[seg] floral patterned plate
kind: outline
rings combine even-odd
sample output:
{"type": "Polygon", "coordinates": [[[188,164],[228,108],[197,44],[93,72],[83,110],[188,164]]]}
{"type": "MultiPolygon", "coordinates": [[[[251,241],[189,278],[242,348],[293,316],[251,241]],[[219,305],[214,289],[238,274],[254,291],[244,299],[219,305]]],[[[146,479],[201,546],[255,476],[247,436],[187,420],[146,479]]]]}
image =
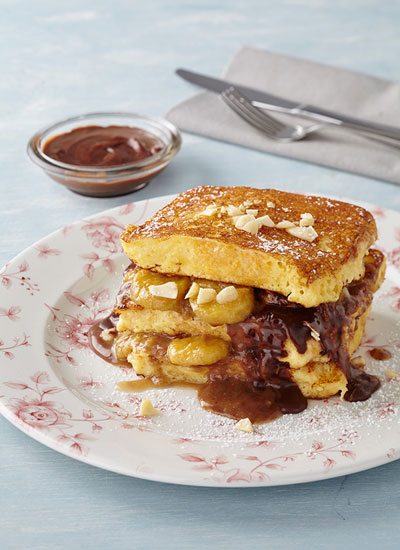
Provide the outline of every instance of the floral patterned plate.
{"type": "Polygon", "coordinates": [[[80,221],[49,236],[23,252],[1,270],[0,412],[18,428],[49,447],[90,464],[124,474],[160,481],[207,486],[255,486],[297,483],[347,474],[380,465],[400,457],[399,405],[400,401],[400,213],[369,206],[380,226],[380,248],[386,252],[388,260],[387,279],[376,297],[361,350],[367,362],[367,371],[379,375],[383,387],[366,402],[349,404],[335,397],[325,401],[311,401],[307,410],[297,415],[287,415],[274,422],[257,426],[254,434],[238,433],[232,420],[206,412],[200,407],[192,390],[175,388],[146,391],[140,394],[123,394],[114,389],[116,382],[133,378],[131,370],[114,367],[104,362],[89,350],[86,335],[90,326],[109,312],[127,259],[121,251],[118,236],[127,223],[141,223],[172,198],[163,197],[126,205],[80,221]],[[163,412],[155,417],[140,417],[140,401],[145,395],[163,412]],[[375,361],[368,352],[377,345],[391,352],[392,360],[375,361]]]}

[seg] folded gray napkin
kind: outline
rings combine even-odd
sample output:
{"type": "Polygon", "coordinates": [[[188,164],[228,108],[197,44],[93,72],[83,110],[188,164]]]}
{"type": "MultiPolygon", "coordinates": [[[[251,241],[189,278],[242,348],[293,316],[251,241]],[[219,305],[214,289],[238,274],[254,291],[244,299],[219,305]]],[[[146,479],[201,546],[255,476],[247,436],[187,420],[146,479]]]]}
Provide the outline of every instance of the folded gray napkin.
{"type": "MultiPolygon", "coordinates": [[[[235,83],[253,87],[301,103],[307,103],[348,115],[377,122],[400,126],[400,84],[355,72],[252,48],[244,47],[234,56],[224,74],[224,78],[235,83]]],[[[358,135],[348,130],[327,127],[299,142],[283,143],[273,141],[251,126],[224,104],[219,96],[211,92],[202,92],[179,104],[167,114],[167,118],[182,130],[279,155],[319,164],[395,183],[400,183],[400,145],[390,145],[358,135]]],[[[285,115],[270,113],[282,120],[306,124],[310,122],[285,115]]]]}

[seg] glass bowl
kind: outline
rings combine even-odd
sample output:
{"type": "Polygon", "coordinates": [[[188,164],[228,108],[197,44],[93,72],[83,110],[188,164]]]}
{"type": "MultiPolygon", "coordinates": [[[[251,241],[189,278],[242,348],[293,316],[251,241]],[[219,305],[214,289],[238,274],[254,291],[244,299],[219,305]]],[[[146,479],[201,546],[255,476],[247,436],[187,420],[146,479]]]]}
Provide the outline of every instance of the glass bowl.
{"type": "Polygon", "coordinates": [[[144,116],[132,113],[114,112],[84,114],[63,120],[47,127],[36,133],[28,143],[28,154],[32,161],[42,168],[48,176],[77,193],[90,196],[114,196],[128,193],[141,189],[164,169],[178,152],[181,145],[181,137],[177,128],[168,121],[161,118],[144,116]],[[113,166],[84,166],[66,163],[54,159],[44,153],[45,145],[55,137],[86,126],[123,126],[138,128],[156,136],[163,144],[161,150],[139,161],[113,166]]]}

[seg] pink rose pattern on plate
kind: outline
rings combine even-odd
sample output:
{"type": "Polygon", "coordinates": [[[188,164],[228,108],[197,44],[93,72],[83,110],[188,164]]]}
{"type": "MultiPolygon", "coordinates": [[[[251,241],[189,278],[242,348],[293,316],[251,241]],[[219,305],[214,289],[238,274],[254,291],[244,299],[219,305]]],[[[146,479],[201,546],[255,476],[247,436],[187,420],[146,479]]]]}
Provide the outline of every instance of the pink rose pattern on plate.
{"type": "Polygon", "coordinates": [[[16,350],[18,348],[23,347],[30,346],[29,337],[24,333],[22,337],[16,337],[13,339],[13,343],[9,345],[5,345],[3,341],[0,340],[0,353],[8,359],[12,360],[16,357],[12,350],[16,350]]]}
{"type": "Polygon", "coordinates": [[[59,363],[64,357],[73,365],[77,364],[72,354],[74,349],[89,349],[88,332],[91,326],[97,321],[107,316],[109,312],[109,305],[110,295],[108,289],[101,289],[91,293],[86,300],[74,295],[70,292],[64,292],[64,295],[69,302],[77,307],[78,311],[76,315],[65,314],[58,308],[44,304],[51,312],[56,334],[62,343],[67,349],[63,351],[57,348],[49,342],[47,346],[46,356],[56,357],[59,363]]]}
{"type": "MultiPolygon", "coordinates": [[[[121,251],[120,239],[119,238],[121,233],[126,227],[120,223],[112,216],[100,216],[84,222],[81,228],[92,245],[95,250],[80,256],[87,262],[83,268],[84,273],[87,277],[92,279],[96,265],[101,265],[111,274],[114,270],[114,264],[112,257],[117,253],[121,251]]],[[[120,207],[118,212],[120,216],[130,215],[134,211],[135,205],[133,202],[124,206],[120,207]]],[[[144,218],[149,201],[145,201],[143,210],[134,223],[140,223],[144,218]]]]}
{"type": "MultiPolygon", "coordinates": [[[[186,453],[178,455],[182,460],[193,464],[192,470],[213,473],[211,480],[221,482],[225,482],[229,484],[235,481],[248,482],[269,480],[271,471],[285,471],[297,458],[305,456],[311,460],[321,459],[324,472],[327,473],[335,466],[336,461],[333,457],[337,454],[348,459],[355,460],[356,454],[352,451],[343,448],[346,443],[353,444],[358,437],[357,432],[350,432],[344,431],[335,444],[326,447],[322,442],[315,440],[308,451],[300,451],[285,455],[276,455],[266,459],[254,454],[250,455],[238,455],[238,459],[242,461],[247,461],[247,465],[240,467],[232,467],[228,458],[222,454],[208,459],[203,456],[198,454],[186,453]]],[[[260,443],[259,447],[264,446],[269,447],[270,443],[266,441],[260,443]]],[[[247,446],[252,447],[252,443],[247,446]]]]}
{"type": "Polygon", "coordinates": [[[27,261],[25,259],[18,267],[13,270],[9,270],[9,263],[0,271],[0,279],[2,284],[5,288],[9,290],[13,288],[15,284],[19,285],[29,292],[30,295],[33,296],[35,292],[39,292],[39,285],[31,280],[31,278],[28,274],[30,267],[27,261]]]}
{"type": "Polygon", "coordinates": [[[101,429],[99,423],[109,419],[109,417],[95,418],[92,411],[82,410],[82,418],[73,418],[72,413],[59,402],[53,400],[50,396],[64,391],[66,389],[50,385],[50,377],[46,371],[39,371],[30,377],[31,384],[15,381],[6,381],[3,385],[23,393],[23,397],[9,399],[8,405],[18,420],[32,428],[53,433],[58,442],[68,446],[71,451],[84,455],[88,453],[89,449],[85,442],[96,440],[93,436],[80,432],[74,433],[74,424],[78,422],[88,423],[94,431],[101,429]]]}
{"type": "MultiPolygon", "coordinates": [[[[129,395],[129,409],[112,400],[103,400],[100,408],[72,408],[66,404],[67,387],[52,382],[52,371],[40,370],[18,380],[17,372],[2,367],[1,384],[6,394],[1,396],[15,423],[29,433],[33,430],[50,436],[59,448],[70,455],[90,456],[91,446],[99,441],[105,427],[110,424],[115,428],[147,434],[153,434],[153,420],[141,417],[139,412],[141,397],[129,395]]],[[[32,268],[35,256],[41,265],[59,262],[59,256],[65,253],[65,245],[59,239],[55,242],[39,243],[30,249],[36,254],[16,263],[10,262],[0,273],[4,293],[11,295],[12,303],[0,308],[0,322],[17,328],[7,330],[7,334],[12,334],[12,339],[0,341],[0,355],[9,360],[16,360],[19,351],[32,345],[31,338],[23,329],[28,323],[24,313],[29,307],[28,298],[34,299],[42,293],[44,298],[38,302],[48,310],[57,343],[47,341],[44,355],[55,363],[77,367],[79,353],[88,352],[87,333],[93,323],[107,314],[112,296],[107,288],[94,288],[83,295],[65,290],[63,294],[70,306],[68,313],[46,301],[39,266],[32,268]]],[[[241,441],[239,448],[253,449],[250,453],[213,452],[212,443],[189,437],[167,437],[169,444],[181,447],[171,453],[181,465],[185,464],[192,473],[194,482],[222,484],[268,484],[278,475],[282,476],[298,463],[315,461],[314,471],[328,475],[345,462],[357,462],[357,447],[361,437],[356,430],[345,430],[334,440],[331,433],[327,442],[316,438],[306,447],[291,453],[279,452],[279,442],[265,440],[241,441]]],[[[87,249],[79,254],[84,277],[92,280],[98,267],[112,274],[115,269],[115,259],[120,253],[119,235],[127,223],[139,223],[145,220],[148,202],[130,204],[65,228],[61,233],[65,241],[78,232],[85,240],[87,249]]],[[[388,264],[400,270],[400,227],[392,230],[394,247],[386,247],[388,264]]],[[[393,313],[400,314],[400,287],[392,286],[379,298],[385,301],[393,313]]],[[[89,392],[104,387],[104,383],[89,375],[78,378],[75,385],[80,391],[89,392]]],[[[161,410],[184,416],[189,411],[178,401],[171,399],[154,403],[161,410]]],[[[376,409],[376,416],[383,421],[398,414],[398,401],[392,400],[376,409]]],[[[140,462],[133,470],[144,477],[151,476],[155,469],[151,464],[140,462]]],[[[314,428],[323,429],[321,418],[316,413],[307,420],[314,428]]],[[[223,439],[226,422],[215,417],[213,424],[223,439]]],[[[399,457],[399,448],[391,446],[385,453],[387,461],[399,457]]],[[[376,336],[368,336],[363,345],[365,350],[376,346],[376,336]]],[[[378,220],[384,223],[387,215],[385,210],[377,207],[374,212],[378,220]]],[[[378,342],[380,347],[399,347],[399,341],[378,342]]],[[[399,386],[400,380],[388,377],[383,383],[399,386]]],[[[339,404],[334,400],[330,400],[332,407],[339,404]]]]}

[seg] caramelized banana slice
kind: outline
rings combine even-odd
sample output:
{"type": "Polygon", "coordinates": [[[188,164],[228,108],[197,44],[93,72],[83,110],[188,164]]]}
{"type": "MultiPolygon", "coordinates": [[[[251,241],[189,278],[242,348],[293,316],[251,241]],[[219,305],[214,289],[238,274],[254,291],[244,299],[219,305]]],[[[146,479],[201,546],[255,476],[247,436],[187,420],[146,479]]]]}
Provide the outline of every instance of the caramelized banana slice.
{"type": "MultiPolygon", "coordinates": [[[[192,309],[196,316],[213,325],[231,324],[240,322],[247,318],[253,310],[254,304],[254,293],[252,288],[246,287],[235,286],[238,295],[235,300],[221,304],[214,300],[207,303],[198,304],[197,296],[190,297],[190,302],[192,309]]],[[[231,285],[205,280],[196,280],[200,288],[214,289],[217,294],[223,289],[231,285]]]]}
{"type": "Polygon", "coordinates": [[[154,356],[158,348],[159,339],[157,336],[138,333],[133,333],[126,331],[118,335],[114,342],[114,349],[118,360],[126,360],[130,353],[134,352],[140,355],[141,354],[149,355],[152,351],[154,356]]]}
{"type": "Polygon", "coordinates": [[[180,311],[182,306],[183,300],[186,293],[190,286],[191,282],[188,277],[180,276],[170,276],[153,272],[145,269],[137,269],[132,277],[132,283],[130,291],[130,298],[137,304],[146,309],[152,309],[165,311],[169,310],[180,311]],[[167,298],[153,295],[150,291],[150,285],[158,286],[170,282],[174,282],[177,286],[177,298],[167,298]]]}
{"type": "Polygon", "coordinates": [[[185,366],[200,366],[213,364],[227,356],[229,349],[229,344],[220,338],[200,335],[183,338],[176,338],[169,344],[167,352],[170,362],[176,365],[185,366]]]}

